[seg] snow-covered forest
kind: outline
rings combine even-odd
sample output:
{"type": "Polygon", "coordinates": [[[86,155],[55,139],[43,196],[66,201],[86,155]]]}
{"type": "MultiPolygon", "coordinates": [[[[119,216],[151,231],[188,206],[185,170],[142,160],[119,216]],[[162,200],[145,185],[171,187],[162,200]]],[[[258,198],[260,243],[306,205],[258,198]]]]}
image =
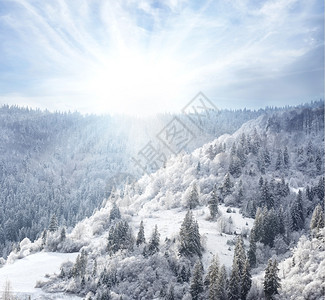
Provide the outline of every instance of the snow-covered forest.
{"type": "MultiPolygon", "coordinates": [[[[0,242],[2,254],[2,271],[22,260],[41,253],[74,253],[77,259],[64,262],[58,270],[34,285],[45,293],[63,293],[88,299],[296,299],[323,299],[325,290],[324,201],[324,101],[319,101],[297,107],[272,108],[256,111],[245,110],[217,112],[202,125],[205,131],[179,154],[170,156],[166,163],[157,171],[143,176],[135,171],[130,158],[174,116],[168,115],[159,116],[155,121],[118,117],[83,116],[76,113],[52,113],[5,106],[0,109],[0,189],[0,242]],[[132,180],[126,176],[117,184],[112,180],[119,174],[133,174],[132,180]]],[[[186,116],[178,115],[180,119],[186,124],[186,116]]]]}

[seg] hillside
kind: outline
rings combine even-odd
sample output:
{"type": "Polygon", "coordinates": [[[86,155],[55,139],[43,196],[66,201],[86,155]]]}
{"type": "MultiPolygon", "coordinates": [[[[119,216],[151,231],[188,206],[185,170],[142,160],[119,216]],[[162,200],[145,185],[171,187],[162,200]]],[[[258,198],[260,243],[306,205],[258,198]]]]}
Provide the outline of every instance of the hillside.
{"type": "MultiPolygon", "coordinates": [[[[317,204],[324,205],[324,161],[324,105],[294,108],[261,115],[257,119],[246,122],[233,134],[226,134],[188,154],[184,153],[172,157],[164,167],[153,174],[143,176],[140,180],[112,193],[103,208],[99,209],[90,217],[78,223],[72,231],[66,233],[62,227],[49,231],[31,245],[31,252],[43,251],[80,252],[75,264],[63,264],[60,276],[53,276],[43,287],[44,291],[52,292],[63,291],[98,299],[186,299],[191,299],[197,291],[204,299],[215,289],[209,282],[210,270],[217,270],[219,285],[228,278],[228,286],[224,288],[228,294],[243,291],[243,285],[236,288],[236,267],[243,273],[245,260],[251,265],[250,272],[257,278],[261,276],[269,258],[282,259],[290,254],[289,249],[294,247],[302,234],[308,234],[311,216],[317,204]],[[202,289],[194,284],[201,277],[209,279],[202,289]],[[215,265],[211,262],[214,255],[218,255],[219,264],[215,265]],[[198,260],[203,263],[201,272],[198,260]]],[[[293,293],[284,284],[279,297],[287,297],[293,293]]],[[[248,296],[264,294],[260,287],[255,286],[248,296]]],[[[8,262],[13,262],[21,253],[19,249],[8,257],[8,262]]]]}

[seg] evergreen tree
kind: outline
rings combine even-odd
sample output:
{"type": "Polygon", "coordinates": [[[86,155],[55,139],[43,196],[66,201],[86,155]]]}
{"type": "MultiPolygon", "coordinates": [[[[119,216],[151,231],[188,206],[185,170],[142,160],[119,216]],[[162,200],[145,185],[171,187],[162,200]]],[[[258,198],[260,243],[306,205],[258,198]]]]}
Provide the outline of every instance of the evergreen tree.
{"type": "Polygon", "coordinates": [[[126,221],[121,221],[115,225],[115,227],[112,226],[109,232],[109,234],[107,248],[110,254],[114,253],[120,250],[126,249],[131,250],[133,249],[134,241],[134,240],[131,229],[126,221]]]}
{"type": "Polygon", "coordinates": [[[234,252],[234,257],[233,264],[237,263],[239,274],[239,276],[241,276],[243,272],[244,266],[246,259],[246,254],[245,252],[243,239],[241,235],[240,234],[237,238],[237,239],[234,252]]]}
{"type": "Polygon", "coordinates": [[[244,266],[243,273],[241,277],[241,299],[244,300],[245,300],[248,293],[251,287],[252,283],[252,281],[250,272],[250,268],[248,259],[246,259],[244,266]]]}
{"type": "Polygon", "coordinates": [[[120,211],[116,203],[117,202],[114,202],[112,208],[110,212],[110,221],[117,220],[115,219],[120,219],[121,217],[120,211]]]}
{"type": "Polygon", "coordinates": [[[323,210],[320,204],[318,204],[315,208],[313,212],[310,224],[310,228],[311,230],[315,230],[316,232],[320,229],[324,227],[324,215],[323,210]]]}
{"type": "Polygon", "coordinates": [[[143,222],[143,221],[140,222],[139,231],[137,235],[136,244],[138,246],[144,243],[145,243],[144,227],[143,222]]]}
{"type": "Polygon", "coordinates": [[[146,252],[150,255],[152,255],[159,251],[160,238],[160,234],[159,234],[157,225],[155,225],[155,227],[151,236],[151,238],[148,247],[148,252],[146,252]]]}
{"type": "Polygon", "coordinates": [[[217,280],[216,291],[216,298],[214,299],[221,300],[227,300],[227,275],[226,270],[224,265],[223,264],[219,271],[217,280]]]}
{"type": "Polygon", "coordinates": [[[303,228],[304,226],[304,217],[302,199],[302,194],[301,190],[299,190],[298,195],[295,202],[294,203],[291,208],[291,228],[293,231],[297,231],[303,228]]]}
{"type": "Polygon", "coordinates": [[[61,230],[60,237],[60,241],[63,242],[66,238],[66,231],[64,226],[61,230]]]}
{"type": "Polygon", "coordinates": [[[180,231],[180,239],[179,254],[183,256],[189,256],[198,255],[200,258],[202,254],[202,248],[201,244],[199,231],[198,224],[194,218],[192,212],[188,211],[182,223],[180,231]]]}
{"type": "Polygon", "coordinates": [[[280,170],[281,169],[283,164],[282,161],[282,150],[280,150],[279,149],[278,154],[275,167],[276,170],[280,170]]]}
{"type": "Polygon", "coordinates": [[[272,299],[274,294],[278,294],[278,290],[280,287],[280,279],[278,276],[278,271],[277,262],[275,259],[273,263],[271,259],[268,262],[268,263],[267,267],[265,271],[264,284],[264,290],[266,298],[267,299],[272,299]]]}
{"type": "Polygon", "coordinates": [[[247,256],[248,256],[249,263],[251,267],[255,267],[256,265],[256,240],[255,233],[254,229],[252,229],[250,235],[250,239],[249,248],[247,256]]]}
{"type": "Polygon", "coordinates": [[[199,203],[199,196],[196,184],[194,183],[192,187],[192,189],[189,196],[187,200],[187,207],[190,209],[194,209],[199,203]]]}
{"type": "Polygon", "coordinates": [[[232,194],[233,183],[231,182],[230,175],[228,172],[225,176],[223,184],[220,188],[221,193],[223,197],[225,197],[231,194],[232,194]]]}
{"type": "Polygon", "coordinates": [[[58,228],[58,223],[57,218],[55,214],[53,214],[50,221],[49,227],[49,231],[51,232],[55,232],[58,228]]]}
{"type": "Polygon", "coordinates": [[[217,255],[213,257],[210,267],[209,265],[208,273],[205,279],[205,285],[208,286],[209,294],[209,299],[212,300],[216,299],[217,288],[217,284],[219,271],[219,260],[217,255]]]}
{"type": "Polygon", "coordinates": [[[219,207],[219,202],[217,194],[216,185],[215,185],[213,189],[211,197],[208,204],[209,204],[209,207],[211,219],[215,219],[216,215],[218,214],[219,210],[218,205],[219,207]]]}
{"type": "Polygon", "coordinates": [[[231,273],[229,280],[228,289],[228,299],[231,300],[239,300],[241,295],[239,294],[241,294],[240,290],[241,276],[240,272],[238,268],[238,264],[236,261],[236,259],[238,258],[234,257],[234,260],[231,273]]]}
{"type": "Polygon", "coordinates": [[[200,261],[199,261],[195,264],[192,277],[190,285],[190,293],[191,295],[193,300],[197,300],[200,299],[200,295],[201,295],[204,289],[203,282],[203,269],[202,265],[200,261]]]}
{"type": "Polygon", "coordinates": [[[285,147],[283,155],[283,159],[284,165],[287,169],[289,166],[289,155],[287,147],[285,147]]]}

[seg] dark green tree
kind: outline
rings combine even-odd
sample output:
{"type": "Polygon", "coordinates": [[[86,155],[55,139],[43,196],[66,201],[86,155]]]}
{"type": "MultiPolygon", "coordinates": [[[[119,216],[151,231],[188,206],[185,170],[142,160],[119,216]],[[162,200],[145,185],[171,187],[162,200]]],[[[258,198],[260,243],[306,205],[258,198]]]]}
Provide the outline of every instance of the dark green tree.
{"type": "Polygon", "coordinates": [[[143,222],[142,220],[140,223],[139,230],[137,235],[136,244],[138,246],[144,243],[145,243],[144,227],[143,222]]]}

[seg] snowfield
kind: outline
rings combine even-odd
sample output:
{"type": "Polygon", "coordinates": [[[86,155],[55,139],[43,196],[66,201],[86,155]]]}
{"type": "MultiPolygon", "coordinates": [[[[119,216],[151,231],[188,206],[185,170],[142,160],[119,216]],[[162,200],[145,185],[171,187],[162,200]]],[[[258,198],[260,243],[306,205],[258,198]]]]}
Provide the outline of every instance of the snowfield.
{"type": "Polygon", "coordinates": [[[78,254],[79,253],[62,253],[40,252],[41,253],[32,254],[22,259],[16,261],[12,264],[6,264],[4,267],[0,268],[0,294],[2,295],[6,282],[6,281],[10,281],[11,286],[13,293],[25,299],[26,295],[31,295],[33,299],[79,299],[81,298],[70,295],[56,294],[47,294],[35,287],[37,281],[46,281],[45,275],[51,275],[54,273],[59,273],[61,264],[69,260],[74,262],[78,254]]]}

